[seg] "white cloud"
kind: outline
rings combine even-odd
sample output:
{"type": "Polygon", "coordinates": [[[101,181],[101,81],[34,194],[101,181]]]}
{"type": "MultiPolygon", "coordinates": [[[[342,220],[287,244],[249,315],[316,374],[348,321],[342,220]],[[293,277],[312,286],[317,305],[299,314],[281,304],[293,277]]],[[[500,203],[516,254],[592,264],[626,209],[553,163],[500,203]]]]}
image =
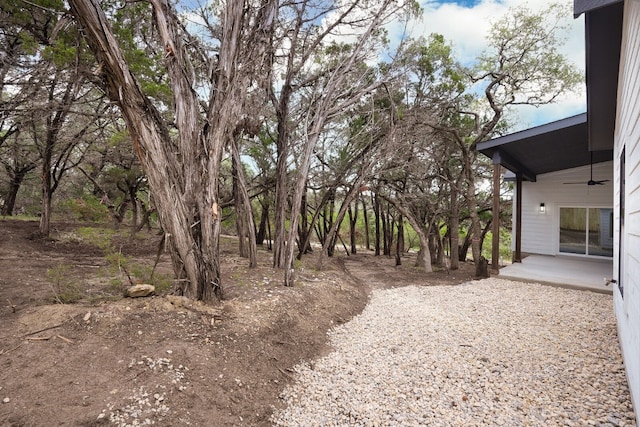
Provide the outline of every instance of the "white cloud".
{"type": "MultiPolygon", "coordinates": [[[[459,61],[468,64],[473,62],[486,46],[486,37],[493,23],[508,12],[510,8],[524,4],[533,11],[541,10],[549,6],[549,0],[483,0],[471,6],[464,6],[469,1],[460,1],[456,3],[444,3],[432,1],[422,1],[424,12],[422,19],[410,30],[412,36],[428,35],[432,33],[438,33],[454,44],[454,51],[459,61]]],[[[586,97],[583,89],[578,93],[567,94],[555,104],[538,108],[524,107],[518,109],[518,118],[516,127],[520,129],[549,122],[578,114],[586,110],[586,97]]],[[[566,35],[567,41],[561,50],[569,60],[584,71],[584,20],[582,16],[574,20],[572,15],[567,17],[571,28],[566,35]]],[[[560,0],[572,6],[567,10],[572,10],[573,0],[560,0]]],[[[517,121],[514,116],[511,121],[517,121]]]]}

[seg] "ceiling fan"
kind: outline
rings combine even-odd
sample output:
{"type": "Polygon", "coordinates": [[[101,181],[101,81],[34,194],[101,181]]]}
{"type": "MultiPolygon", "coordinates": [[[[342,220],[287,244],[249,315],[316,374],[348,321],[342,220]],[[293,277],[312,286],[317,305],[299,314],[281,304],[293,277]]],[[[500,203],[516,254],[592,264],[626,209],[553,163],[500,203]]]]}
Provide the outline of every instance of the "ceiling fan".
{"type": "MultiPolygon", "coordinates": [[[[593,152],[590,152],[590,179],[585,183],[589,186],[600,185],[604,185],[604,183],[610,181],[609,179],[599,180],[594,180],[593,177],[593,152]]],[[[565,182],[567,183],[562,183],[565,184],[584,184],[584,182],[565,182]]]]}

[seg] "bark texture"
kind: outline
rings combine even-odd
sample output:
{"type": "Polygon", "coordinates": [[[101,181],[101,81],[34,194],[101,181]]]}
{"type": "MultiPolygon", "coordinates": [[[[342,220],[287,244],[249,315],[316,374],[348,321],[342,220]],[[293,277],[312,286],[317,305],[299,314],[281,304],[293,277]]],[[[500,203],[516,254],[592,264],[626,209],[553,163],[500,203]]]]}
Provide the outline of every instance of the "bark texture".
{"type": "Polygon", "coordinates": [[[134,143],[135,148],[145,169],[169,247],[180,294],[203,301],[223,297],[218,252],[219,254],[220,215],[218,183],[222,153],[237,126],[247,88],[259,62],[261,42],[260,37],[265,37],[275,17],[274,8],[277,2],[265,2],[260,9],[253,8],[241,1],[226,3],[222,14],[219,56],[205,115],[201,114],[200,103],[195,87],[195,74],[191,68],[187,50],[182,41],[182,28],[173,9],[166,0],[151,0],[155,22],[165,53],[164,59],[174,97],[175,125],[178,130],[178,137],[172,137],[158,110],[144,94],[139,83],[131,71],[102,11],[97,0],[69,0],[71,11],[83,28],[85,36],[104,72],[104,87],[110,98],[119,105],[134,143]],[[264,31],[252,31],[250,26],[260,26],[264,31]]]}

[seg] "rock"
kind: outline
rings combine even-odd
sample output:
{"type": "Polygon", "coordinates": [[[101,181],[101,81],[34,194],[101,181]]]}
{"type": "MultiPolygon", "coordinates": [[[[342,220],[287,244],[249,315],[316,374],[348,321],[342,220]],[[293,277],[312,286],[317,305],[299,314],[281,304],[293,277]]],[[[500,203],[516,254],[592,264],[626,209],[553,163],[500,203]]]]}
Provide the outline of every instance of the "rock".
{"type": "Polygon", "coordinates": [[[369,303],[362,313],[347,323],[333,329],[328,333],[333,351],[312,364],[301,364],[295,368],[295,381],[279,395],[287,409],[275,412],[271,420],[275,426],[286,427],[302,425],[489,425],[496,426],[533,425],[620,427],[634,424],[624,370],[609,372],[603,361],[619,367],[622,360],[617,343],[615,318],[610,308],[610,297],[588,292],[513,282],[493,278],[455,287],[417,286],[373,290],[369,303]],[[594,318],[602,326],[594,330],[594,318]],[[599,358],[589,356],[597,348],[599,358]]]}
{"type": "Polygon", "coordinates": [[[5,404],[10,402],[10,398],[9,397],[5,397],[2,401],[2,403],[4,403],[5,404]]]}
{"type": "Polygon", "coordinates": [[[169,302],[176,307],[179,307],[188,308],[191,303],[191,302],[187,297],[181,296],[172,295],[168,295],[164,298],[169,302]]]}
{"type": "MultiPolygon", "coordinates": [[[[219,318],[222,316],[222,312],[221,308],[209,306],[200,301],[195,301],[183,296],[167,295],[165,298],[167,303],[166,308],[170,310],[180,309],[184,309],[211,316],[215,318],[219,318]]],[[[212,319],[212,326],[214,319],[212,319]]]]}
{"type": "Polygon", "coordinates": [[[125,296],[132,298],[142,297],[146,297],[155,294],[155,288],[153,285],[145,284],[138,284],[131,287],[127,288],[125,292],[125,296]]]}

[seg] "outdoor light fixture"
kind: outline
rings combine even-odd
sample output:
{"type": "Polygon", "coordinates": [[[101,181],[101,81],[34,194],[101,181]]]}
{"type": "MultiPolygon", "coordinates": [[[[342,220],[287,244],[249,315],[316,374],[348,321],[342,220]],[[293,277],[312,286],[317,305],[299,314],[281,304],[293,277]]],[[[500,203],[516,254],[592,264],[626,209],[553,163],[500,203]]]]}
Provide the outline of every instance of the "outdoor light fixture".
{"type": "Polygon", "coordinates": [[[539,208],[539,212],[541,213],[545,213],[546,210],[545,203],[540,203],[539,208]]]}

